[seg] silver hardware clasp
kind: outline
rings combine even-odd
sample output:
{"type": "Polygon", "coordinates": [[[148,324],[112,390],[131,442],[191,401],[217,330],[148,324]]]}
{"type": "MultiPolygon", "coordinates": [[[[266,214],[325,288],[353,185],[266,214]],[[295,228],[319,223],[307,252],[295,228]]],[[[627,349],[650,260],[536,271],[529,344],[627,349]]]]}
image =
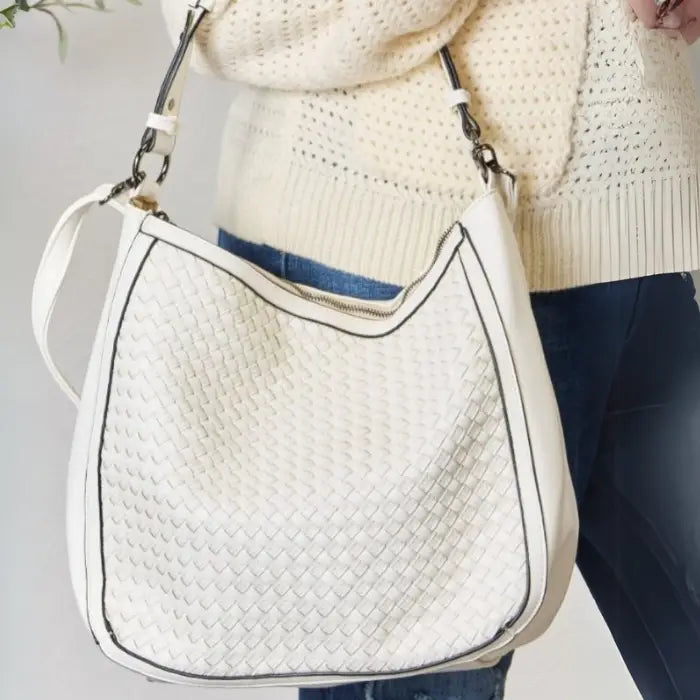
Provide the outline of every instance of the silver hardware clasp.
{"type": "MultiPolygon", "coordinates": [[[[472,157],[478,168],[485,183],[489,181],[489,170],[493,173],[507,176],[514,186],[516,182],[515,174],[507,170],[500,165],[494,148],[489,144],[481,142],[481,129],[476,119],[471,113],[465,100],[459,100],[453,105],[459,109],[462,125],[462,129],[467,139],[473,144],[472,157]]],[[[463,92],[468,95],[462,88],[456,68],[449,49],[445,45],[439,53],[442,64],[454,92],[463,92]]]]}
{"type": "MultiPolygon", "coordinates": [[[[174,84],[198,27],[204,16],[211,8],[212,0],[197,0],[194,4],[190,5],[185,20],[185,25],[181,34],[174,54],[160,88],[153,112],[156,116],[163,114],[167,104],[172,108],[173,102],[170,96],[174,84]]],[[[99,204],[104,204],[127,189],[136,189],[143,183],[147,176],[141,165],[143,157],[147,154],[152,152],[156,143],[156,130],[149,126],[143,133],[140,144],[132,163],[131,175],[117,184],[105,198],[100,200],[99,204]]],[[[163,212],[158,211],[158,204],[152,198],[148,198],[148,205],[146,208],[137,196],[130,201],[134,205],[151,210],[161,217],[166,218],[163,212]]],[[[168,173],[171,158],[169,154],[163,156],[163,160],[160,172],[155,181],[158,185],[163,183],[168,173]]]]}

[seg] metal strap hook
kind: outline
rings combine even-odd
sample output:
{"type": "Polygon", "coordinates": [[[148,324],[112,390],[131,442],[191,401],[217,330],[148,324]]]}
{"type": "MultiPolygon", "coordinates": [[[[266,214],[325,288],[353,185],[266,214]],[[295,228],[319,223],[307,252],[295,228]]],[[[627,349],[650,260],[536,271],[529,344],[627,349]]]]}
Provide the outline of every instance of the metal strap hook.
{"type": "Polygon", "coordinates": [[[501,166],[498,160],[495,150],[490,144],[481,142],[481,129],[476,119],[468,109],[468,93],[463,89],[452,57],[448,47],[444,46],[439,53],[442,65],[446,73],[454,94],[462,97],[453,101],[453,105],[459,110],[464,134],[473,145],[472,152],[472,157],[476,164],[484,181],[488,183],[489,171],[507,176],[515,184],[516,176],[501,166]]]}
{"type": "MultiPolygon", "coordinates": [[[[194,4],[190,5],[185,20],[185,25],[180,35],[178,44],[159,91],[152,116],[163,115],[170,100],[175,82],[183,69],[186,69],[186,58],[197,30],[206,13],[210,10],[212,4],[211,0],[197,0],[194,4]]],[[[99,204],[104,204],[128,188],[135,189],[146,179],[146,173],[141,167],[141,161],[146,154],[152,152],[156,144],[156,138],[157,134],[154,128],[147,126],[142,136],[140,144],[132,162],[131,175],[114,186],[113,190],[99,204]]],[[[159,185],[163,183],[169,170],[171,156],[168,152],[163,157],[161,169],[155,181],[159,185]]]]}

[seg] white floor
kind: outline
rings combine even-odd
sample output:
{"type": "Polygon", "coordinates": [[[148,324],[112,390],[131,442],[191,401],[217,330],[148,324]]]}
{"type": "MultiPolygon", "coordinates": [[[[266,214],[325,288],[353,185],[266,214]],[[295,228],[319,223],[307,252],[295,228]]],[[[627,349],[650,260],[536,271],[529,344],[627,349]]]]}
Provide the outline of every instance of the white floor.
{"type": "MultiPolygon", "coordinates": [[[[64,479],[75,409],[50,380],[31,336],[29,313],[31,283],[46,238],[62,207],[100,182],[114,181],[127,175],[146,114],[151,109],[170,51],[155,1],[139,7],[114,1],[112,16],[77,10],[66,22],[69,34],[69,57],[64,67],[57,61],[54,28],[47,16],[19,16],[20,28],[1,35],[2,97],[0,104],[0,213],[4,254],[0,258],[0,442],[4,457],[0,477],[0,619],[0,697],[4,700],[90,699],[106,700],[232,698],[294,698],[293,689],[253,691],[206,691],[151,684],[105,660],[81,626],[69,586],[64,543],[64,479]]],[[[632,700],[638,696],[583,583],[577,575],[561,614],[546,637],[518,653],[509,680],[509,700],[632,700]]],[[[209,219],[220,129],[232,94],[232,85],[194,78],[187,87],[179,149],[173,161],[166,197],[180,224],[214,238],[209,219]]],[[[78,382],[86,360],[114,249],[118,221],[105,211],[90,224],[59,306],[53,342],[63,367],[78,382]]]]}

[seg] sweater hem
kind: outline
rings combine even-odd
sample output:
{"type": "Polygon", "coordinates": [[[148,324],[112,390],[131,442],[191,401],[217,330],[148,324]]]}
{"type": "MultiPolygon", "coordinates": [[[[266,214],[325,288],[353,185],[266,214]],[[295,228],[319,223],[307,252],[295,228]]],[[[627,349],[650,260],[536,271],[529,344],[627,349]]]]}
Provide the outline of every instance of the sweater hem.
{"type": "MultiPolygon", "coordinates": [[[[560,196],[553,205],[521,200],[515,224],[516,235],[531,292],[549,291],[651,275],[700,269],[700,205],[698,169],[693,168],[669,175],[654,174],[638,176],[636,180],[594,190],[577,197],[560,196]]],[[[215,225],[248,241],[263,243],[335,268],[404,287],[421,274],[431,260],[440,235],[458,220],[465,207],[456,202],[405,200],[353,184],[342,178],[323,178],[293,163],[267,193],[269,205],[253,210],[246,206],[236,207],[229,193],[219,193],[215,225]]],[[[261,191],[246,193],[238,190],[236,200],[245,202],[261,191]]]]}
{"type": "Polygon", "coordinates": [[[697,168],[693,168],[669,175],[643,175],[632,181],[589,192],[583,196],[562,198],[554,205],[545,207],[526,205],[519,210],[515,230],[531,291],[548,291],[674,272],[687,272],[700,269],[700,212],[697,168]]]}

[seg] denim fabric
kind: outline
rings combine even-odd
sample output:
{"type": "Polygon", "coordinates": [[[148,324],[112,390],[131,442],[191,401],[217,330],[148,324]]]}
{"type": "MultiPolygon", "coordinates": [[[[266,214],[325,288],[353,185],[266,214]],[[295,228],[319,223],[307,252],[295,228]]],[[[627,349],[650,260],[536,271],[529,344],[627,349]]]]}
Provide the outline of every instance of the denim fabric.
{"type": "MultiPolygon", "coordinates": [[[[570,467],[579,507],[581,530],[577,563],[643,697],[654,700],[696,700],[700,695],[700,408],[700,317],[692,277],[686,273],[666,274],[530,295],[562,419],[570,467]]],[[[511,654],[495,668],[301,690],[299,700],[501,700],[511,654]]],[[[270,247],[248,243],[220,230],[218,244],[276,274],[325,290],[365,298],[394,297],[401,287],[353,275],[270,247]]]]}
{"type": "Polygon", "coordinates": [[[298,694],[299,700],[503,700],[506,674],[513,655],[509,654],[494,667],[470,671],[459,671],[447,673],[428,674],[404,678],[345,684],[326,688],[308,688],[300,689],[298,694]]]}
{"type": "Polygon", "coordinates": [[[279,277],[294,282],[305,284],[325,291],[363,299],[384,300],[395,297],[402,290],[400,286],[383,282],[342,271],[313,261],[307,258],[291,254],[266,245],[248,242],[224,231],[219,229],[217,245],[256,264],[279,277]]]}
{"type": "Polygon", "coordinates": [[[562,418],[570,466],[579,504],[581,528],[577,563],[643,697],[655,700],[696,700],[700,695],[700,423],[700,316],[691,275],[683,273],[658,275],[531,296],[562,418]]]}

